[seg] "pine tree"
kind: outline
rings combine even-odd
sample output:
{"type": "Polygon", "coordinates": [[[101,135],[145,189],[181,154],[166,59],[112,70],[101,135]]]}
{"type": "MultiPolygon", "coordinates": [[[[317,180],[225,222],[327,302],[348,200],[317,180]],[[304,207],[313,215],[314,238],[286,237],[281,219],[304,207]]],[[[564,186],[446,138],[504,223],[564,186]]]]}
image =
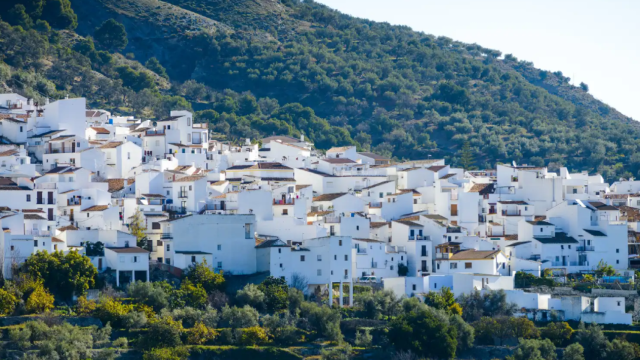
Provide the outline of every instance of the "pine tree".
{"type": "Polygon", "coordinates": [[[465,141],[461,150],[460,163],[460,164],[464,170],[472,170],[472,165],[475,161],[471,150],[469,141],[465,141]]]}

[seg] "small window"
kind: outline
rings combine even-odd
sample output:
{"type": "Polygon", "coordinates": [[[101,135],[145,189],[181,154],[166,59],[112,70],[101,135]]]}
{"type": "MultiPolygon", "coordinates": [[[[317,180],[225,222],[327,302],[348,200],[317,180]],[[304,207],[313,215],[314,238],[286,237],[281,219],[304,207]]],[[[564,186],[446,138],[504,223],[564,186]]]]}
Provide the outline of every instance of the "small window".
{"type": "Polygon", "coordinates": [[[619,249],[616,249],[616,253],[619,253],[619,249]]]}
{"type": "Polygon", "coordinates": [[[31,196],[32,195],[28,194],[26,196],[26,201],[29,202],[31,201],[31,196]]]}
{"type": "Polygon", "coordinates": [[[541,226],[540,230],[541,234],[543,232],[543,228],[541,226]]]}
{"type": "Polygon", "coordinates": [[[189,191],[192,191],[192,185],[189,185],[189,191]]]}
{"type": "Polygon", "coordinates": [[[20,126],[20,131],[22,134],[23,130],[23,126],[20,126]]]}
{"type": "Polygon", "coordinates": [[[470,269],[472,268],[472,264],[471,262],[467,262],[466,264],[465,262],[465,269],[470,269]]]}
{"type": "Polygon", "coordinates": [[[619,260],[616,260],[616,264],[619,264],[620,263],[619,260]]]}
{"type": "Polygon", "coordinates": [[[281,269],[282,267],[283,269],[283,264],[282,263],[279,264],[281,269]]]}
{"type": "Polygon", "coordinates": [[[38,247],[38,241],[36,240],[34,240],[34,247],[38,247]]]}
{"type": "Polygon", "coordinates": [[[568,245],[568,249],[571,249],[571,245],[568,245]]]}
{"type": "Polygon", "coordinates": [[[359,230],[359,226],[356,226],[356,230],[359,230]]]}
{"type": "Polygon", "coordinates": [[[10,250],[13,251],[14,251],[15,248],[14,245],[11,245],[10,250]]]}
{"type": "Polygon", "coordinates": [[[617,306],[621,306],[621,302],[619,301],[617,301],[617,306]]]}
{"type": "Polygon", "coordinates": [[[348,261],[348,255],[344,255],[344,260],[347,261],[348,261]]]}
{"type": "Polygon", "coordinates": [[[412,286],[412,290],[415,291],[416,290],[416,286],[414,283],[412,286]]]}
{"type": "Polygon", "coordinates": [[[221,251],[221,244],[218,244],[217,246],[217,250],[220,251],[221,251]]]}
{"type": "Polygon", "coordinates": [[[322,271],[323,270],[319,269],[317,271],[317,276],[321,276],[322,275],[322,271]]]}
{"type": "Polygon", "coordinates": [[[90,214],[89,213],[86,214],[87,216],[88,219],[90,216],[90,214]]]}
{"type": "Polygon", "coordinates": [[[131,158],[130,152],[127,152],[127,159],[130,160],[131,158]]]}
{"type": "Polygon", "coordinates": [[[281,253],[281,249],[279,247],[278,252],[279,253],[281,253]]]}
{"type": "Polygon", "coordinates": [[[457,269],[457,263],[450,263],[450,269],[457,269]]]}
{"type": "Polygon", "coordinates": [[[166,247],[166,251],[170,251],[170,244],[167,244],[166,247]]]}
{"type": "Polygon", "coordinates": [[[322,261],[322,256],[321,255],[317,255],[317,261],[322,261]]]}
{"type": "Polygon", "coordinates": [[[191,256],[191,261],[192,263],[196,263],[196,256],[191,256]]]}
{"type": "Polygon", "coordinates": [[[305,255],[300,255],[300,261],[303,262],[305,261],[305,255]]]}
{"type": "Polygon", "coordinates": [[[288,215],[288,209],[282,209],[282,215],[286,215],[284,216],[288,215]]]}
{"type": "Polygon", "coordinates": [[[136,263],[138,262],[138,256],[133,256],[133,262],[136,263]]]}
{"type": "Polygon", "coordinates": [[[561,249],[564,249],[564,245],[561,245],[561,249]]]}
{"type": "Polygon", "coordinates": [[[339,246],[342,246],[342,240],[339,240],[339,246]]]}
{"type": "Polygon", "coordinates": [[[220,261],[218,262],[217,263],[217,268],[220,269],[222,268],[222,262],[220,261]]]}
{"type": "Polygon", "coordinates": [[[334,255],[334,260],[337,260],[337,255],[334,255]]]}

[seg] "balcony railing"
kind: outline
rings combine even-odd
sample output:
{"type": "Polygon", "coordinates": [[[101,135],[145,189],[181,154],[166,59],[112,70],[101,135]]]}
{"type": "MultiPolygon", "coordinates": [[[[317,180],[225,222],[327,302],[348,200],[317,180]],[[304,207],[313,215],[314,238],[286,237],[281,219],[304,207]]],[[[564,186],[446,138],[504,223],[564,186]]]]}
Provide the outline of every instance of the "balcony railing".
{"type": "Polygon", "coordinates": [[[367,254],[367,249],[365,248],[357,248],[357,254],[367,254]]]}
{"type": "Polygon", "coordinates": [[[344,279],[347,280],[349,279],[348,275],[344,275],[344,279]]]}
{"type": "Polygon", "coordinates": [[[274,199],[272,203],[274,205],[294,205],[295,203],[295,199],[294,199],[290,198],[292,199],[288,199],[282,200],[283,199],[278,200],[274,199]]]}
{"type": "Polygon", "coordinates": [[[593,246],[578,246],[577,249],[577,251],[581,252],[590,251],[595,251],[595,247],[593,246]]]}
{"type": "Polygon", "coordinates": [[[430,240],[430,236],[418,235],[416,236],[416,240],[430,240]]]}
{"type": "Polygon", "coordinates": [[[382,206],[382,202],[370,202],[369,205],[370,208],[381,208],[382,206]]]}
{"type": "Polygon", "coordinates": [[[372,268],[376,268],[378,267],[378,263],[377,262],[373,262],[372,260],[371,266],[372,268]]]}
{"type": "Polygon", "coordinates": [[[576,261],[564,261],[566,262],[558,261],[553,261],[552,264],[552,266],[564,267],[567,266],[579,266],[579,263],[576,261]]]}
{"type": "Polygon", "coordinates": [[[42,183],[36,183],[35,186],[36,189],[56,189],[57,187],[57,183],[51,182],[46,182],[42,183]]]}
{"type": "Polygon", "coordinates": [[[385,250],[386,250],[387,253],[393,253],[406,252],[406,247],[402,246],[386,246],[385,250]]]}
{"type": "Polygon", "coordinates": [[[408,240],[415,240],[415,236],[411,235],[409,235],[408,238],[408,240]]]}
{"type": "Polygon", "coordinates": [[[77,199],[67,199],[67,206],[73,206],[80,205],[82,204],[81,199],[75,198],[77,199]]]}
{"type": "Polygon", "coordinates": [[[457,227],[449,226],[447,228],[447,233],[461,233],[461,227],[457,227]]]}
{"type": "Polygon", "coordinates": [[[172,233],[162,233],[161,238],[163,240],[169,240],[173,239],[172,233]]]}
{"type": "Polygon", "coordinates": [[[49,154],[68,153],[74,153],[73,149],[71,147],[67,148],[65,147],[64,149],[60,148],[55,148],[51,149],[45,148],[45,154],[49,154]]]}
{"type": "Polygon", "coordinates": [[[46,237],[51,236],[51,232],[47,230],[30,229],[26,229],[28,230],[25,230],[25,235],[30,235],[35,236],[46,237]]]}
{"type": "Polygon", "coordinates": [[[501,214],[503,215],[501,216],[521,216],[521,212],[520,211],[516,211],[502,210],[501,214]]]}
{"type": "Polygon", "coordinates": [[[188,192],[186,191],[179,191],[178,194],[178,198],[187,198],[188,196],[188,192]]]}
{"type": "Polygon", "coordinates": [[[341,217],[337,216],[325,216],[324,218],[324,222],[327,223],[340,223],[341,221],[341,217]]]}

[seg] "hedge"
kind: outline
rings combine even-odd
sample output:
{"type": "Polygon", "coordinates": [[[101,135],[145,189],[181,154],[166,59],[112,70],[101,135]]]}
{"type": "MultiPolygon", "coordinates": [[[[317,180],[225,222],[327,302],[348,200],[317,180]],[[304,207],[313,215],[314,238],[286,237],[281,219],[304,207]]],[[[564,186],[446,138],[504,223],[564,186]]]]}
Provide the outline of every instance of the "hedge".
{"type": "Polygon", "coordinates": [[[214,359],[223,360],[301,360],[304,358],[286,349],[274,347],[247,347],[225,346],[194,346],[189,348],[190,352],[189,360],[196,360],[214,359]]]}

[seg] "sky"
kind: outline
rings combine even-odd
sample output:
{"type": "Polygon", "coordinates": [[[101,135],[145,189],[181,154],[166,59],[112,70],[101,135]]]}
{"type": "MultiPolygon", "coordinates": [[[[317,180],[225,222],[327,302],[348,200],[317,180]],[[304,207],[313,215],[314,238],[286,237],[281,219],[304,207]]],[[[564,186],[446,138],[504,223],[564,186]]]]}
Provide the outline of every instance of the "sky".
{"type": "Polygon", "coordinates": [[[315,0],[330,7],[354,16],[397,25],[406,25],[415,30],[438,36],[444,36],[467,43],[476,43],[484,47],[498,50],[505,54],[511,53],[519,59],[533,62],[536,68],[553,71],[560,71],[571,79],[572,84],[586,83],[592,95],[630,117],[640,121],[640,20],[640,0],[403,0],[315,0]]]}

